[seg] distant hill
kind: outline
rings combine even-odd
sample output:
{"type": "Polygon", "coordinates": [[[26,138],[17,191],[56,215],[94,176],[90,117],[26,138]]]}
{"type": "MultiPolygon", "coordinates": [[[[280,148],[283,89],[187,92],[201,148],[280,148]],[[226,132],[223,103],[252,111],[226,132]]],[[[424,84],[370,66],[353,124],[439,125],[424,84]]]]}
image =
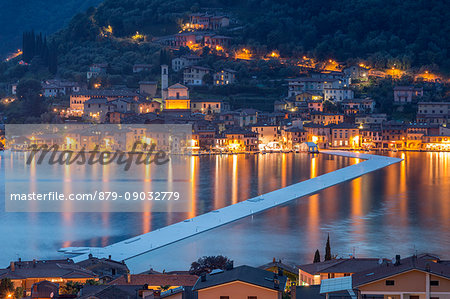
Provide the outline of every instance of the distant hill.
{"type": "Polygon", "coordinates": [[[232,14],[243,26],[242,30],[232,33],[235,43],[259,46],[266,46],[270,49],[277,49],[286,54],[295,55],[308,54],[319,59],[330,58],[345,60],[359,57],[369,60],[374,65],[395,65],[405,68],[412,66],[439,66],[441,70],[450,72],[450,38],[450,3],[446,0],[349,0],[345,1],[325,0],[287,0],[283,1],[271,0],[199,0],[195,1],[187,0],[105,0],[97,10],[91,10],[86,14],[76,16],[65,31],[66,40],[89,40],[94,41],[101,27],[111,25],[115,36],[129,36],[137,31],[153,36],[175,33],[180,19],[186,17],[188,13],[210,9],[217,10],[232,14]]]}
{"type": "Polygon", "coordinates": [[[22,40],[22,32],[32,30],[49,34],[53,33],[65,26],[72,17],[77,13],[81,11],[85,11],[88,7],[98,5],[102,0],[20,0],[0,0],[0,58],[10,52],[14,51],[21,46],[22,40]]]}

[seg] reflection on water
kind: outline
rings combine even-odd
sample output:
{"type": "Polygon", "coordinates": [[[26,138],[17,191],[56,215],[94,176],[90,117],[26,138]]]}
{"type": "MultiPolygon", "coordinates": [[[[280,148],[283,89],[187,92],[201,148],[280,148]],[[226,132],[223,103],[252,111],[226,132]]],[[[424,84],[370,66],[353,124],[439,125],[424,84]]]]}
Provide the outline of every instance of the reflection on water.
{"type": "MultiPolygon", "coordinates": [[[[299,264],[312,262],[315,250],[319,249],[323,256],[327,234],[330,234],[332,253],[346,257],[350,255],[393,258],[397,253],[404,256],[419,252],[432,252],[446,259],[450,258],[450,174],[448,164],[450,153],[393,153],[389,155],[405,158],[402,162],[363,176],[354,180],[331,187],[311,196],[302,198],[291,203],[233,223],[171,245],[148,253],[128,261],[129,266],[136,271],[144,271],[150,268],[163,269],[189,268],[189,263],[201,256],[219,254],[223,254],[233,259],[236,264],[247,264],[256,266],[271,261],[274,257],[299,264]],[[175,256],[177,260],[167,262],[167,256],[175,256]]],[[[311,159],[310,176],[314,176],[316,166],[320,169],[324,166],[319,155],[317,164],[311,159]]]]}
{"type": "MultiPolygon", "coordinates": [[[[315,157],[305,154],[279,154],[188,157],[171,161],[167,173],[168,189],[173,183],[173,178],[183,170],[182,164],[188,164],[189,176],[189,191],[192,195],[189,212],[183,213],[159,213],[151,212],[151,203],[143,206],[142,213],[109,213],[106,204],[102,213],[70,213],[73,203],[69,201],[62,202],[64,213],[4,213],[4,185],[1,186],[0,224],[4,233],[0,235],[0,241],[7,240],[2,247],[2,252],[7,252],[7,256],[0,256],[0,263],[7,263],[9,259],[19,256],[23,258],[47,258],[56,256],[56,248],[71,246],[103,246],[205,213],[306,179],[355,163],[354,159],[321,155],[315,157]],[[34,244],[29,248],[21,245],[34,244]]],[[[74,165],[41,165],[38,172],[35,164],[25,165],[26,153],[15,153],[5,152],[0,156],[1,180],[5,178],[3,163],[8,162],[8,168],[18,169],[19,166],[30,181],[24,189],[36,190],[36,184],[59,181],[64,192],[79,192],[85,181],[94,181],[104,190],[108,190],[118,177],[138,179],[143,183],[143,191],[151,190],[153,181],[159,170],[151,165],[144,165],[132,173],[122,173],[114,164],[102,165],[95,164],[89,167],[74,165]]],[[[285,216],[282,221],[289,221],[285,216]]]]}
{"type": "MultiPolygon", "coordinates": [[[[224,254],[235,260],[237,264],[243,263],[257,265],[270,261],[274,257],[287,259],[299,263],[312,261],[314,252],[317,248],[323,251],[327,234],[330,233],[333,253],[340,255],[354,253],[358,256],[392,257],[395,252],[404,255],[419,251],[428,251],[450,258],[448,254],[450,246],[450,203],[448,195],[450,191],[449,153],[416,153],[391,153],[406,160],[405,161],[345,183],[329,188],[309,197],[305,197],[291,203],[213,230],[133,259],[129,263],[135,269],[144,271],[150,266],[160,269],[186,268],[192,261],[203,255],[224,254]],[[178,258],[167,260],[167,253],[178,258]]],[[[26,259],[58,257],[55,250],[63,246],[103,246],[183,220],[216,209],[313,177],[356,163],[357,159],[322,155],[312,156],[308,154],[268,154],[247,156],[243,155],[191,157],[186,159],[190,171],[191,211],[184,213],[151,213],[148,206],[140,213],[5,213],[0,206],[1,244],[0,267],[19,256],[26,259]]],[[[110,166],[97,166],[81,174],[89,179],[100,180],[103,187],[108,188],[108,179],[115,170],[110,166]]],[[[149,188],[155,170],[150,166],[143,166],[139,174],[149,188]]],[[[77,185],[71,179],[71,169],[64,171],[64,177],[60,178],[67,190],[77,190],[77,185]]],[[[169,179],[176,174],[178,168],[174,165],[167,174],[169,179]]],[[[30,178],[35,178],[36,174],[30,166],[30,178]]],[[[5,160],[1,159],[0,164],[3,170],[5,160]]],[[[12,159],[7,163],[18,163],[12,159]]],[[[36,183],[31,179],[30,184],[36,183]]]]}

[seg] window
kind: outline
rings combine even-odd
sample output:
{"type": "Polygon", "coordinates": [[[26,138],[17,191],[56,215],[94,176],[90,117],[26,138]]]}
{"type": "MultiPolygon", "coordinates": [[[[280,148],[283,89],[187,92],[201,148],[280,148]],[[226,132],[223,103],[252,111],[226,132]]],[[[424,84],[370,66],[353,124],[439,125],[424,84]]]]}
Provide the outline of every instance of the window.
{"type": "Polygon", "coordinates": [[[229,299],[229,296],[220,296],[220,299],[229,299]]]}
{"type": "Polygon", "coordinates": [[[248,299],[257,299],[257,296],[248,296],[248,299]]]}
{"type": "Polygon", "coordinates": [[[431,280],[430,282],[430,286],[439,286],[439,281],[437,280],[431,280]]]}
{"type": "Polygon", "coordinates": [[[395,285],[395,281],[393,280],[386,280],[386,284],[385,282],[386,286],[391,286],[395,285]]]}

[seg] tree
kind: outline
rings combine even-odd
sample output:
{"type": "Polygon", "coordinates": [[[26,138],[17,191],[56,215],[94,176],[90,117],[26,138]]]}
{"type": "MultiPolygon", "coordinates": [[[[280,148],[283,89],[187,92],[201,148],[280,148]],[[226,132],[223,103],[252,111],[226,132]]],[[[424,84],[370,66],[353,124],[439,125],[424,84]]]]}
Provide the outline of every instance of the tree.
{"type": "Polygon", "coordinates": [[[38,80],[30,79],[26,79],[20,81],[17,86],[17,94],[18,98],[24,102],[24,113],[28,116],[40,116],[44,109],[43,100],[41,93],[41,84],[38,80]]]}
{"type": "Polygon", "coordinates": [[[325,261],[331,260],[332,259],[331,252],[330,242],[329,233],[328,236],[326,246],[325,253],[326,251],[325,256],[325,261]]]}
{"type": "Polygon", "coordinates": [[[318,249],[317,249],[315,253],[314,259],[313,263],[319,263],[320,261],[320,253],[318,249]]]}
{"type": "Polygon", "coordinates": [[[220,269],[225,270],[228,266],[232,265],[233,261],[221,255],[217,256],[205,256],[192,263],[189,272],[192,274],[197,275],[201,275],[205,273],[209,273],[214,270],[216,269],[220,269]]]}
{"type": "Polygon", "coordinates": [[[82,286],[80,283],[76,282],[69,281],[64,285],[60,286],[60,293],[63,294],[67,294],[76,295],[81,290],[82,286]]]}
{"type": "Polygon", "coordinates": [[[5,298],[9,295],[12,295],[15,291],[14,285],[12,281],[8,278],[2,278],[4,279],[0,280],[0,298],[5,298]]]}

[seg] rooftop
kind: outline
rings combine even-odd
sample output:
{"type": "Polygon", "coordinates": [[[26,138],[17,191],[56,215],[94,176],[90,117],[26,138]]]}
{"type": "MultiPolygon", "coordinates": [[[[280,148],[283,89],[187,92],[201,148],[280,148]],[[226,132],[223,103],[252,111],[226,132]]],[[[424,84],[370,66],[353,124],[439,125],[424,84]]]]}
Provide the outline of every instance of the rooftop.
{"type": "Polygon", "coordinates": [[[413,256],[402,259],[400,259],[398,264],[387,263],[379,264],[372,268],[360,271],[352,276],[353,287],[356,287],[375,281],[396,275],[413,270],[417,270],[425,272],[450,279],[450,265],[436,261],[425,257],[417,256],[413,256]]]}
{"type": "Polygon", "coordinates": [[[274,290],[284,290],[286,282],[286,276],[279,276],[274,273],[260,269],[248,266],[240,266],[229,270],[223,271],[219,271],[214,274],[210,274],[206,275],[206,279],[202,282],[202,278],[199,278],[194,286],[193,290],[198,290],[208,288],[219,285],[236,281],[246,282],[247,283],[274,290]]]}
{"type": "Polygon", "coordinates": [[[197,280],[198,277],[196,275],[184,274],[137,274],[133,275],[130,275],[130,282],[127,282],[127,279],[124,275],[114,280],[109,283],[111,285],[142,285],[146,284],[150,286],[159,286],[163,285],[180,286],[193,286],[197,280]]]}

